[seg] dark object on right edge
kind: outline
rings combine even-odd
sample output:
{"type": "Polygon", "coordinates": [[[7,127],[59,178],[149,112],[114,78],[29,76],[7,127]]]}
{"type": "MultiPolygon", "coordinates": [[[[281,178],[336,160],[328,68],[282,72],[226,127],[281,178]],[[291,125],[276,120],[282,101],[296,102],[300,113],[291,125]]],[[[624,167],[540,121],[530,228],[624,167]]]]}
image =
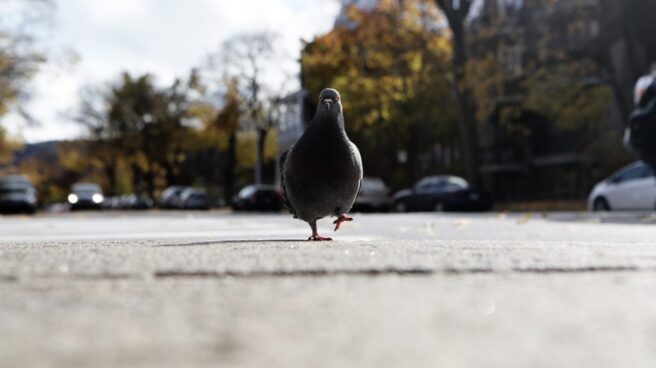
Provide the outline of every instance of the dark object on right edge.
{"type": "Polygon", "coordinates": [[[629,150],[653,168],[656,169],[656,79],[652,76],[651,83],[642,89],[638,88],[636,99],[636,105],[629,121],[629,125],[626,130],[625,135],[625,143],[629,150]]]}

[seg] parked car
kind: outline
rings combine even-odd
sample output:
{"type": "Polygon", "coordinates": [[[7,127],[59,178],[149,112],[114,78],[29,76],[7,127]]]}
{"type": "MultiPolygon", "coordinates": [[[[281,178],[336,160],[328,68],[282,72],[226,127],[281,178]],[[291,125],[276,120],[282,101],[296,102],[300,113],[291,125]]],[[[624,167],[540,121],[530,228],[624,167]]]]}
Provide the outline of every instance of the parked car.
{"type": "Polygon", "coordinates": [[[9,175],[0,178],[0,213],[27,213],[31,214],[35,212],[37,206],[36,191],[27,177],[20,175],[9,175]]]}
{"type": "Polygon", "coordinates": [[[362,183],[358,196],[355,201],[353,208],[353,210],[358,211],[372,210],[375,211],[388,211],[390,203],[389,194],[390,193],[389,189],[385,184],[383,180],[379,178],[364,177],[362,183]]]}
{"type": "Polygon", "coordinates": [[[654,171],[647,165],[641,161],[637,161],[619,170],[604,180],[595,185],[588,198],[588,208],[593,211],[628,210],[652,210],[656,209],[656,179],[654,176],[654,171]]]}
{"type": "Polygon", "coordinates": [[[130,194],[121,196],[121,209],[138,210],[144,210],[152,208],[154,204],[152,199],[144,195],[130,194]]]}
{"type": "Polygon", "coordinates": [[[248,185],[240,190],[237,195],[233,198],[232,204],[232,208],[237,211],[279,211],[282,209],[283,203],[282,195],[277,187],[272,185],[248,185]]]}
{"type": "Polygon", "coordinates": [[[106,197],[103,203],[103,208],[108,209],[115,210],[120,209],[122,208],[121,203],[121,197],[119,196],[113,196],[111,197],[106,197]]]}
{"type": "Polygon", "coordinates": [[[180,193],[179,204],[179,208],[185,209],[202,210],[207,210],[211,207],[209,198],[205,189],[193,188],[187,188],[180,193]]]}
{"type": "Polygon", "coordinates": [[[169,186],[162,192],[160,196],[159,203],[160,207],[168,209],[173,209],[181,207],[180,199],[181,193],[190,187],[183,186],[179,186],[169,186]]]}
{"type": "Polygon", "coordinates": [[[70,205],[70,210],[89,209],[101,209],[104,202],[104,198],[102,190],[98,184],[92,183],[77,183],[72,186],[71,191],[67,198],[70,205]]]}
{"type": "Polygon", "coordinates": [[[492,209],[492,201],[489,194],[473,189],[465,179],[458,177],[457,176],[434,176],[426,177],[418,181],[412,188],[402,190],[394,194],[393,199],[393,209],[397,212],[426,211],[487,211],[492,209]]]}

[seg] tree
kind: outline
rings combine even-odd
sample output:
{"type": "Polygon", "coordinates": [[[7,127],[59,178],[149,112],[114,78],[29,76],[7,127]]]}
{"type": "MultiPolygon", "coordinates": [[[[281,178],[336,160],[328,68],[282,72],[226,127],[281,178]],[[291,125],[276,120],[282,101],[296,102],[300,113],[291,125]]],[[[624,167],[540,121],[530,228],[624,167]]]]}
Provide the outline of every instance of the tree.
{"type": "Polygon", "coordinates": [[[12,157],[12,153],[22,146],[20,143],[7,137],[5,131],[0,126],[0,166],[10,163],[12,157]]]}
{"type": "Polygon", "coordinates": [[[451,39],[453,50],[452,62],[453,66],[453,89],[455,93],[458,105],[459,127],[463,155],[469,180],[476,185],[482,184],[479,168],[478,143],[476,127],[475,107],[471,92],[467,84],[466,68],[468,61],[466,30],[466,20],[474,0],[434,0],[437,5],[443,12],[448,22],[451,33],[451,39]]]}
{"type": "Polygon", "coordinates": [[[124,72],[119,82],[109,88],[109,90],[93,97],[83,98],[80,113],[77,120],[87,126],[93,138],[91,152],[103,164],[111,188],[110,192],[115,192],[118,179],[116,171],[122,161],[130,168],[132,180],[132,189],[139,194],[146,191],[152,198],[159,182],[173,183],[193,145],[194,135],[188,124],[191,117],[189,92],[195,88],[195,78],[193,73],[187,81],[176,80],[170,87],[160,88],[154,85],[152,76],[147,74],[135,78],[124,72]]]}
{"type": "MultiPolygon", "coordinates": [[[[588,171],[580,173],[581,177],[607,174],[625,162],[627,156],[621,153],[621,136],[618,130],[613,128],[609,114],[614,88],[605,78],[604,67],[597,58],[598,40],[593,26],[597,9],[587,2],[548,3],[538,2],[509,5],[500,17],[496,12],[498,4],[495,0],[484,13],[472,22],[470,30],[469,47],[472,52],[467,65],[467,81],[476,103],[477,120],[484,122],[478,128],[487,163],[498,164],[502,163],[521,164],[526,172],[531,169],[532,160],[537,157],[570,156],[573,163],[580,158],[586,159],[579,167],[588,171]],[[543,27],[535,27],[535,21],[540,21],[543,27]]],[[[558,169],[565,171],[564,163],[558,169]]]]}
{"type": "Polygon", "coordinates": [[[0,118],[8,112],[11,107],[16,108],[18,112],[26,116],[29,115],[20,107],[20,102],[27,97],[26,84],[37,72],[41,64],[45,62],[45,55],[34,49],[32,35],[26,29],[33,29],[39,15],[51,6],[50,1],[41,0],[33,1],[19,1],[13,4],[7,4],[5,9],[0,9],[0,22],[4,11],[13,11],[19,13],[18,20],[11,24],[0,23],[0,118]],[[26,28],[23,23],[32,25],[26,28]]]}
{"type": "Polygon", "coordinates": [[[615,100],[623,116],[627,119],[633,107],[633,85],[639,77],[648,72],[650,64],[656,62],[656,38],[653,31],[653,15],[656,10],[656,5],[653,1],[629,0],[619,2],[611,0],[600,0],[600,31],[599,50],[595,56],[598,63],[603,66],[608,75],[609,81],[613,89],[615,100]]]}
{"type": "MultiPolygon", "coordinates": [[[[39,68],[45,61],[45,56],[34,49],[32,37],[29,32],[18,31],[24,29],[32,29],[37,21],[35,17],[51,6],[50,2],[45,0],[36,0],[34,1],[19,1],[9,6],[5,5],[0,11],[0,21],[3,19],[4,12],[15,11],[13,12],[24,11],[18,18],[18,24],[8,25],[0,22],[0,121],[12,108],[31,122],[30,114],[22,108],[21,103],[28,97],[27,90],[27,83],[37,72],[39,68]],[[33,26],[29,28],[20,26],[29,22],[33,26]]],[[[12,151],[21,146],[17,142],[10,140],[0,125],[0,163],[6,163],[12,151]]]]}
{"type": "Polygon", "coordinates": [[[276,53],[274,47],[275,41],[279,38],[276,34],[265,32],[256,32],[237,35],[224,42],[218,55],[223,62],[224,74],[223,80],[229,79],[236,81],[239,91],[243,94],[246,108],[246,113],[257,135],[256,146],[255,183],[259,185],[262,181],[262,168],[264,164],[264,157],[265,145],[269,133],[273,127],[274,120],[267,119],[268,109],[275,108],[270,103],[275,100],[276,94],[271,92],[271,88],[267,88],[268,77],[272,71],[281,72],[279,60],[275,60],[276,53]]]}
{"type": "Polygon", "coordinates": [[[198,101],[193,108],[195,115],[200,118],[204,125],[202,133],[204,144],[211,151],[220,153],[221,160],[216,164],[214,170],[218,169],[220,173],[220,182],[223,186],[223,196],[225,203],[230,203],[235,192],[237,177],[237,154],[238,134],[240,130],[240,123],[244,109],[242,99],[238,89],[238,81],[234,78],[229,78],[224,83],[227,89],[223,95],[223,106],[218,110],[209,103],[198,101]]]}
{"type": "Polygon", "coordinates": [[[454,103],[447,79],[451,54],[448,40],[438,27],[439,15],[428,1],[415,0],[400,2],[383,2],[369,12],[353,7],[347,9],[347,23],[305,45],[301,57],[303,86],[308,92],[308,110],[314,111],[317,96],[324,87],[334,87],[341,92],[349,137],[359,146],[368,175],[382,176],[395,187],[404,186],[424,175],[457,170],[450,160],[452,155],[444,153],[457,147],[454,103]],[[443,155],[440,162],[438,153],[443,155]]]}
{"type": "Polygon", "coordinates": [[[120,138],[118,133],[112,131],[112,127],[107,122],[107,117],[106,104],[110,97],[109,92],[98,88],[86,87],[81,90],[80,95],[80,105],[78,113],[74,118],[77,122],[85,126],[89,133],[90,143],[87,145],[89,150],[89,155],[99,162],[105,174],[107,182],[106,193],[113,196],[119,194],[118,186],[119,178],[118,169],[121,163],[125,158],[121,149],[120,138]]]}

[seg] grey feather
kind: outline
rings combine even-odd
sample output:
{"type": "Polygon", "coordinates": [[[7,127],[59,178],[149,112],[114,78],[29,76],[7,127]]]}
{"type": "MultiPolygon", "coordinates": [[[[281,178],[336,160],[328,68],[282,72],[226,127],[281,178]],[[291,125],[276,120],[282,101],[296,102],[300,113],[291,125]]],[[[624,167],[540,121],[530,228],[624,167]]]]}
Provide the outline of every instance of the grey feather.
{"type": "Polygon", "coordinates": [[[291,214],[293,214],[295,219],[296,217],[295,211],[289,201],[286,190],[284,175],[284,168],[287,156],[291,148],[287,150],[280,156],[279,163],[281,178],[282,193],[284,205],[287,207],[291,214]]]}
{"type": "Polygon", "coordinates": [[[292,148],[282,155],[280,161],[283,192],[291,212],[297,217],[313,225],[317,219],[333,215],[338,216],[347,212],[351,209],[359,191],[363,175],[362,160],[358,149],[348,138],[345,131],[341,104],[338,92],[332,89],[326,89],[321,93],[319,106],[305,133],[292,148]]]}

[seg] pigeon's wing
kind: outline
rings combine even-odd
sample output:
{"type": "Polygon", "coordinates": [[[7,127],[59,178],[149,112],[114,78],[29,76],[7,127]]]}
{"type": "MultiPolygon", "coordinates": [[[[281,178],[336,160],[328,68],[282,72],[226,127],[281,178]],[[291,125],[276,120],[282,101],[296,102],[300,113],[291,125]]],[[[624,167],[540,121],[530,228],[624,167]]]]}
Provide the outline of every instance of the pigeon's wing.
{"type": "Polygon", "coordinates": [[[290,212],[296,219],[296,212],[289,201],[286,190],[285,180],[284,173],[284,166],[288,155],[291,149],[291,148],[283,153],[280,157],[279,162],[279,166],[281,178],[281,183],[283,199],[283,202],[290,212]]]}
{"type": "Polygon", "coordinates": [[[357,147],[353,142],[349,142],[356,163],[359,167],[360,173],[360,183],[361,183],[363,175],[363,168],[361,155],[358,148],[357,147]]]}
{"type": "Polygon", "coordinates": [[[361,175],[360,176],[356,198],[360,195],[363,179],[363,174],[362,161],[361,156],[359,150],[356,145],[352,142],[350,142],[350,144],[355,160],[359,166],[361,175]]]}

